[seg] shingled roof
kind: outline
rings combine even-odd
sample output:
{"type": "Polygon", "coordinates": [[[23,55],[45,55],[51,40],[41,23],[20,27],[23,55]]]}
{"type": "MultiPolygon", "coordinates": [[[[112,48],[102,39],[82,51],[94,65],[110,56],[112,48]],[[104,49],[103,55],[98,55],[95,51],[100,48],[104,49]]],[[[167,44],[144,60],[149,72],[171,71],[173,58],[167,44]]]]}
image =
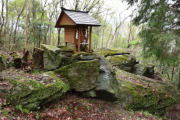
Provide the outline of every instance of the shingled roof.
{"type": "Polygon", "coordinates": [[[90,15],[87,13],[90,11],[83,12],[85,11],[81,11],[69,10],[64,8],[60,8],[62,9],[62,11],[59,17],[55,26],[56,27],[58,27],[58,24],[60,20],[63,13],[64,12],[76,25],[80,25],[95,26],[101,26],[101,23],[94,18],[90,15]]]}

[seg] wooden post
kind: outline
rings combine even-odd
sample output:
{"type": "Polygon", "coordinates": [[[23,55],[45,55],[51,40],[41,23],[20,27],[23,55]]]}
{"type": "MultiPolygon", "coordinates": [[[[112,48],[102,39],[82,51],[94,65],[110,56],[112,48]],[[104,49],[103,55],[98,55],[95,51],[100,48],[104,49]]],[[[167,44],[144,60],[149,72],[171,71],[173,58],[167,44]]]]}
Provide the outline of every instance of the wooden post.
{"type": "Polygon", "coordinates": [[[90,26],[90,30],[89,37],[89,54],[91,51],[91,38],[92,30],[92,26],[90,26]]]}
{"type": "Polygon", "coordinates": [[[67,42],[65,42],[65,47],[67,47],[67,42]]]}
{"type": "MultiPolygon", "coordinates": [[[[88,26],[87,28],[87,34],[86,43],[88,43],[88,35],[89,37],[88,32],[88,26]]],[[[89,51],[86,51],[87,49],[87,45],[85,45],[85,51],[86,52],[87,52],[89,51]]]]}
{"type": "Polygon", "coordinates": [[[73,53],[76,53],[76,29],[75,27],[74,36],[74,48],[73,53]]]}
{"type": "Polygon", "coordinates": [[[78,28],[78,53],[80,53],[80,42],[81,34],[81,30],[82,29],[78,28]]]}

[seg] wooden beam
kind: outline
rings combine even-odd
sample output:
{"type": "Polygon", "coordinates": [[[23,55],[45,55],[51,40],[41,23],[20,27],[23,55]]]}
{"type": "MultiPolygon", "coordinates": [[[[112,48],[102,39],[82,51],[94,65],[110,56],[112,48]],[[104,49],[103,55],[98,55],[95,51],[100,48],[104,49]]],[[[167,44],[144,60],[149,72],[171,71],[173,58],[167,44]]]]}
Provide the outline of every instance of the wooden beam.
{"type": "Polygon", "coordinates": [[[89,37],[89,54],[91,51],[91,38],[92,30],[92,26],[90,26],[90,30],[89,37]]]}
{"type": "Polygon", "coordinates": [[[80,53],[80,44],[81,34],[81,30],[82,29],[78,28],[78,53],[80,53]]]}

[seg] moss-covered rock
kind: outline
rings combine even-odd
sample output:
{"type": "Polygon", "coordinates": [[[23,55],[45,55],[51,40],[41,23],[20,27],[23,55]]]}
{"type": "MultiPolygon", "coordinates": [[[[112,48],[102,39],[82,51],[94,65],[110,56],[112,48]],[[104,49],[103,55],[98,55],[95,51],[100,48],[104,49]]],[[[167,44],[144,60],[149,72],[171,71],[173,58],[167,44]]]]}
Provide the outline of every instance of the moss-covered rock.
{"type": "Polygon", "coordinates": [[[87,91],[92,89],[95,88],[98,78],[99,73],[100,61],[96,59],[95,60],[87,61],[81,61],[74,63],[71,64],[63,67],[56,70],[54,71],[57,73],[68,80],[69,80],[71,88],[81,92],[83,91],[87,91]]]}
{"type": "Polygon", "coordinates": [[[153,75],[154,73],[154,65],[152,64],[145,65],[141,64],[136,64],[134,67],[133,73],[137,75],[145,76],[149,77],[153,75]]]}
{"type": "Polygon", "coordinates": [[[161,82],[151,79],[141,76],[136,75],[122,71],[117,69],[117,77],[119,86],[119,90],[117,95],[118,101],[118,103],[129,109],[136,111],[140,110],[144,110],[156,115],[160,116],[165,114],[167,110],[176,105],[180,99],[179,95],[179,91],[175,90],[169,83],[161,82]]]}
{"type": "Polygon", "coordinates": [[[116,95],[118,90],[118,84],[116,80],[116,77],[111,65],[108,60],[104,59],[106,58],[101,57],[100,61],[101,63],[98,79],[98,81],[96,89],[97,95],[98,97],[106,100],[110,100],[111,101],[116,99],[116,95]]]}
{"type": "Polygon", "coordinates": [[[44,69],[49,70],[49,71],[57,69],[63,66],[68,65],[72,63],[79,61],[75,59],[73,59],[71,58],[72,54],[71,52],[70,54],[68,50],[65,50],[66,48],[64,50],[55,46],[50,45],[46,45],[42,44],[41,47],[44,51],[44,69]]]}
{"type": "Polygon", "coordinates": [[[101,48],[99,49],[94,50],[95,53],[100,55],[104,57],[116,55],[131,54],[126,51],[117,49],[101,48]]]}
{"type": "Polygon", "coordinates": [[[86,61],[95,59],[99,59],[101,58],[97,55],[93,53],[83,52],[81,50],[81,52],[77,54],[73,54],[71,57],[72,59],[76,59],[80,61],[86,61]]]}
{"type": "Polygon", "coordinates": [[[12,80],[14,79],[8,80],[8,79],[5,81],[9,81],[12,85],[11,89],[6,93],[4,95],[5,98],[12,104],[16,106],[17,105],[22,105],[24,109],[32,110],[37,109],[37,107],[54,100],[61,96],[68,91],[70,87],[68,86],[70,85],[66,84],[54,74],[52,71],[44,73],[45,74],[51,78],[55,80],[56,81],[46,85],[38,81],[30,79],[24,78],[19,78],[19,80],[12,80]],[[21,80],[22,79],[24,80],[21,80]]]}
{"type": "Polygon", "coordinates": [[[120,69],[128,72],[132,72],[134,68],[135,63],[136,65],[136,60],[134,56],[128,55],[115,55],[113,56],[109,56],[105,59],[109,60],[109,62],[113,65],[111,66],[115,66],[120,69]]]}
{"type": "Polygon", "coordinates": [[[72,46],[66,46],[68,47],[62,46],[56,46],[61,49],[58,51],[63,52],[68,52],[73,53],[73,51],[74,47],[72,46]]]}
{"type": "Polygon", "coordinates": [[[55,46],[47,45],[42,44],[41,47],[44,51],[44,69],[51,71],[49,70],[54,70],[58,68],[59,68],[59,67],[61,63],[61,58],[62,58],[60,53],[59,55],[59,51],[60,49],[55,46]]]}

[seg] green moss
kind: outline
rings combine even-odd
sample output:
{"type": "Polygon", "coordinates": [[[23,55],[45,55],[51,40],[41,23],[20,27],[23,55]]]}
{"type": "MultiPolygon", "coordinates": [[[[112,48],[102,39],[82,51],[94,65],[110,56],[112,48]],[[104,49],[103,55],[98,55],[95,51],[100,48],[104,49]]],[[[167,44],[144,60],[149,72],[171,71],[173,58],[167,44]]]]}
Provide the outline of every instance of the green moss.
{"type": "Polygon", "coordinates": [[[45,74],[56,80],[56,82],[45,85],[39,82],[39,81],[28,79],[24,79],[24,81],[18,80],[9,80],[9,81],[13,86],[13,87],[10,91],[10,93],[7,93],[5,96],[10,103],[14,105],[22,105],[24,109],[25,108],[29,110],[35,109],[40,105],[44,104],[53,100],[59,97],[70,89],[69,85],[64,83],[61,79],[59,79],[52,71],[50,72],[43,73],[45,74]]]}
{"type": "Polygon", "coordinates": [[[70,46],[64,47],[66,46],[62,47],[61,46],[60,52],[73,52],[74,47],[70,46]]]}
{"type": "Polygon", "coordinates": [[[107,49],[102,48],[100,49],[94,50],[95,53],[105,57],[110,56],[111,56],[119,54],[123,54],[128,53],[126,51],[122,50],[115,49],[117,50],[113,49],[111,49],[105,48],[107,49]]]}
{"type": "Polygon", "coordinates": [[[72,89],[76,89],[77,91],[80,90],[81,92],[81,88],[83,89],[87,89],[89,90],[93,88],[94,87],[95,87],[96,82],[93,83],[93,85],[91,84],[92,80],[95,81],[93,80],[97,81],[97,78],[99,73],[100,61],[96,59],[95,60],[87,61],[81,61],[68,65],[54,71],[63,77],[69,80],[70,81],[70,85],[72,89]],[[78,86],[82,86],[80,87],[78,89],[78,86]],[[91,88],[88,88],[89,87],[91,88]]]}
{"type": "Polygon", "coordinates": [[[59,48],[55,46],[51,45],[49,45],[41,44],[41,49],[46,50],[50,50],[54,52],[57,52],[55,51],[59,50],[59,48]]]}
{"type": "MultiPolygon", "coordinates": [[[[153,114],[160,116],[165,114],[165,113],[169,108],[169,106],[171,106],[177,101],[172,97],[167,97],[165,93],[161,91],[158,90],[154,91],[149,87],[145,87],[141,85],[137,84],[122,80],[120,80],[119,84],[120,84],[122,88],[120,90],[124,89],[123,90],[125,95],[125,91],[127,95],[125,96],[127,99],[127,96],[132,96],[132,102],[129,102],[129,100],[126,104],[126,108],[130,110],[138,111],[141,110],[145,110],[153,114]]],[[[123,99],[120,99],[120,101],[123,101],[123,99]]],[[[122,92],[121,90],[120,94],[122,92]]]]}
{"type": "Polygon", "coordinates": [[[128,62],[128,58],[127,60],[128,56],[127,55],[123,55],[121,56],[114,56],[109,58],[109,61],[114,64],[120,64],[118,63],[123,64],[124,62],[124,64],[128,62]]]}

